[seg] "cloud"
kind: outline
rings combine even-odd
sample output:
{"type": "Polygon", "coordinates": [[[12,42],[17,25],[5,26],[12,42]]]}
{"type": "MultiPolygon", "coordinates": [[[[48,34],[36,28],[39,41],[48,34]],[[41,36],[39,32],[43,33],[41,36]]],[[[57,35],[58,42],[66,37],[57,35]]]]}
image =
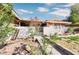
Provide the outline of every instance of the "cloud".
{"type": "Polygon", "coordinates": [[[75,5],[75,3],[71,3],[63,6],[66,7],[70,7],[74,5],[75,5]]]}
{"type": "Polygon", "coordinates": [[[58,10],[48,13],[50,14],[60,16],[61,16],[65,17],[70,15],[70,9],[58,9],[58,10]]]}
{"type": "Polygon", "coordinates": [[[42,7],[38,7],[37,10],[39,12],[47,12],[50,11],[46,8],[42,7]]]}
{"type": "Polygon", "coordinates": [[[23,20],[29,20],[29,18],[25,17],[23,17],[23,20]]]}
{"type": "Polygon", "coordinates": [[[23,15],[23,12],[18,11],[16,8],[15,11],[17,14],[23,15]]]}
{"type": "Polygon", "coordinates": [[[52,3],[45,3],[45,5],[50,6],[52,6],[52,3]]]}
{"type": "Polygon", "coordinates": [[[33,12],[28,10],[22,9],[17,9],[17,12],[21,14],[25,13],[30,14],[34,13],[33,12]]]}
{"type": "Polygon", "coordinates": [[[61,8],[51,8],[57,10],[61,8]]]}

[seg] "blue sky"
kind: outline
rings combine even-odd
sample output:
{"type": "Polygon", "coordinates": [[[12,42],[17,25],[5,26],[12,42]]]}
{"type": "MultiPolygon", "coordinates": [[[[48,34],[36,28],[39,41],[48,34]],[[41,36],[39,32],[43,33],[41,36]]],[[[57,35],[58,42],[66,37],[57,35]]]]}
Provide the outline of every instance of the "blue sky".
{"type": "Polygon", "coordinates": [[[37,17],[43,20],[54,19],[54,18],[65,19],[70,15],[71,10],[71,6],[75,4],[61,3],[14,3],[16,4],[12,4],[14,5],[14,9],[21,19],[22,18],[24,20],[26,20],[30,18],[37,17]]]}

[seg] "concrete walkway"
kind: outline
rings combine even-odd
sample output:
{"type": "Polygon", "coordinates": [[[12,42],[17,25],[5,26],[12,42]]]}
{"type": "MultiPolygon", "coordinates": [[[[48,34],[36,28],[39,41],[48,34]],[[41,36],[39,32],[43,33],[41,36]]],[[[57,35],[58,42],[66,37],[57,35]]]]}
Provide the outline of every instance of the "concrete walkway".
{"type": "Polygon", "coordinates": [[[57,51],[54,47],[52,47],[52,51],[53,55],[61,55],[61,53],[57,51]]]}

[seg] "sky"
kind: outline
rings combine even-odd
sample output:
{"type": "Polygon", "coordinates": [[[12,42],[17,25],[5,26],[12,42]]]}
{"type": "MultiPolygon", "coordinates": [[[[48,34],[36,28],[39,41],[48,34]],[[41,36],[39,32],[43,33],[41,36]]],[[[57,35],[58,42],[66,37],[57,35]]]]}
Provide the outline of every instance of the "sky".
{"type": "Polygon", "coordinates": [[[71,6],[75,4],[70,3],[72,4],[66,3],[14,3],[13,6],[13,8],[16,12],[19,17],[24,20],[27,20],[31,18],[38,17],[40,19],[44,20],[55,19],[59,19],[63,20],[67,19],[68,16],[69,18],[71,11],[71,6]]]}

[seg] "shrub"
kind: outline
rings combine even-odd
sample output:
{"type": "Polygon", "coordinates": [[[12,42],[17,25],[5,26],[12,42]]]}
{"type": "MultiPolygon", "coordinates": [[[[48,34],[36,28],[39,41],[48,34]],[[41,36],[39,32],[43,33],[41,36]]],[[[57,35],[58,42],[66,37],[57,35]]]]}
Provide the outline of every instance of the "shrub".
{"type": "Polygon", "coordinates": [[[72,41],[79,41],[79,36],[71,36],[67,38],[70,39],[72,41]]]}
{"type": "Polygon", "coordinates": [[[67,31],[67,32],[72,33],[73,33],[73,30],[70,26],[67,31]]]}
{"type": "Polygon", "coordinates": [[[54,34],[56,35],[51,36],[51,39],[54,41],[62,39],[61,38],[57,36],[59,35],[54,34]]]}

